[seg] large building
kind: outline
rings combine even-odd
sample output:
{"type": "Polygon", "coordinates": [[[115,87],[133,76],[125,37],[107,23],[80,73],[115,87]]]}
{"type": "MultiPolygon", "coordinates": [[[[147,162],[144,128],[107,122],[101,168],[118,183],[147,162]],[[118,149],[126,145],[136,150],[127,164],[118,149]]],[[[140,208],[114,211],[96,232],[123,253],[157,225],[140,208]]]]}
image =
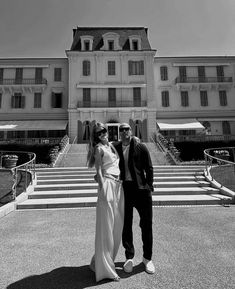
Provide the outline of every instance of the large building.
{"type": "Polygon", "coordinates": [[[161,131],[165,135],[178,140],[191,139],[199,139],[204,134],[205,138],[217,140],[231,139],[235,139],[235,88],[234,90],[235,57],[155,57],[154,61],[155,83],[156,114],[157,126],[161,131]]]}
{"type": "Polygon", "coordinates": [[[107,123],[110,139],[115,140],[119,139],[118,128],[120,122],[129,122],[134,134],[147,142],[157,130],[167,137],[184,140],[191,138],[196,139],[203,137],[214,139],[235,139],[235,91],[234,87],[235,57],[158,57],[155,50],[151,48],[148,38],[148,30],[144,27],[77,27],[73,32],[73,40],[70,50],[66,50],[66,58],[36,58],[0,59],[0,141],[4,142],[9,141],[48,142],[68,133],[70,140],[79,143],[88,142],[92,122],[97,121],[107,123]]]}

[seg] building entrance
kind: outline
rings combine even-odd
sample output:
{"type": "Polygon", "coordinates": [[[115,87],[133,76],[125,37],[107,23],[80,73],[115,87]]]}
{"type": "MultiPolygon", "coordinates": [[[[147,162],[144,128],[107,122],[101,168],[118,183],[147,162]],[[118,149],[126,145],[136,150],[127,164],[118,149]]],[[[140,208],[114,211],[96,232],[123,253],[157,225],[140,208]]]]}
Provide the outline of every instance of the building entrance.
{"type": "Polygon", "coordinates": [[[119,139],[119,124],[117,123],[106,123],[108,129],[109,141],[118,141],[119,139]]]}

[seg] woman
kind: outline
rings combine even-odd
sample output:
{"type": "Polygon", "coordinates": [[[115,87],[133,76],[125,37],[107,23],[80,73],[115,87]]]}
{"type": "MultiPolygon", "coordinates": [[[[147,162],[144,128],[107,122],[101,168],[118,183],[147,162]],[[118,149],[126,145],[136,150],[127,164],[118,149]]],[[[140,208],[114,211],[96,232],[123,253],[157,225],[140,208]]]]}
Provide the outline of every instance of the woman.
{"type": "Polygon", "coordinates": [[[96,123],[92,129],[87,159],[89,168],[95,166],[97,174],[96,174],[95,178],[98,183],[98,195],[96,215],[95,253],[91,261],[90,267],[95,273],[97,282],[107,278],[116,281],[121,280],[116,271],[114,262],[121,240],[124,216],[124,198],[122,184],[119,178],[119,157],[116,150],[108,140],[108,135],[106,127],[101,123],[96,123]]]}

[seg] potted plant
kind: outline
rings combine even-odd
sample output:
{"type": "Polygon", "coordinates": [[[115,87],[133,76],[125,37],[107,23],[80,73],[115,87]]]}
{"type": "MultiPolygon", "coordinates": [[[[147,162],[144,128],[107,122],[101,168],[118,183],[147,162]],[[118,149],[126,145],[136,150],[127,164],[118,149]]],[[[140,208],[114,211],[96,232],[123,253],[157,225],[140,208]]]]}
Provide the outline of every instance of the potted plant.
{"type": "Polygon", "coordinates": [[[214,152],[214,156],[217,158],[224,160],[229,160],[230,155],[229,154],[228,150],[215,150],[214,152]]]}
{"type": "Polygon", "coordinates": [[[3,155],[2,158],[2,167],[7,168],[11,168],[16,167],[18,159],[18,156],[13,154],[8,154],[10,155],[3,155]]]}

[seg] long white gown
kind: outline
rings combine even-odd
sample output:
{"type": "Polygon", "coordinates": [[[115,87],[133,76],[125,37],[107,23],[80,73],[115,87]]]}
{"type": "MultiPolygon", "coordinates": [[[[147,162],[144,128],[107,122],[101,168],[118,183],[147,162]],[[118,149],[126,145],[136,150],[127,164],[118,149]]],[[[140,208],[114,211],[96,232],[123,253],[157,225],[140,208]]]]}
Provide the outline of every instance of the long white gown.
{"type": "Polygon", "coordinates": [[[113,279],[117,277],[114,261],[120,245],[122,233],[124,217],[124,196],[121,182],[104,176],[107,175],[119,175],[119,158],[115,148],[111,149],[111,146],[107,147],[99,143],[99,145],[103,151],[102,164],[102,171],[104,178],[104,184],[102,189],[98,189],[98,196],[96,212],[96,224],[95,247],[95,254],[92,259],[90,267],[95,271],[96,280],[97,282],[103,279],[113,279]]]}

